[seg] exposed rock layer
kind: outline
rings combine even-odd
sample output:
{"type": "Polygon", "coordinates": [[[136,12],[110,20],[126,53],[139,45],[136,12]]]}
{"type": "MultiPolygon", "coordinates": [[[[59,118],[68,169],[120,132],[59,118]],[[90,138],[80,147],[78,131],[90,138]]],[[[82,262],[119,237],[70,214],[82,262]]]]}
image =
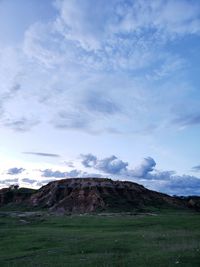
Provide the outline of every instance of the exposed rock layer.
{"type": "Polygon", "coordinates": [[[200,197],[173,197],[147,189],[141,185],[132,182],[124,181],[114,181],[110,179],[98,178],[73,178],[69,179],[65,179],[51,182],[37,190],[33,190],[25,188],[5,188],[0,190],[0,207],[12,203],[19,205],[25,204],[29,207],[46,208],[52,211],[67,213],[85,213],[107,211],[114,212],[151,211],[155,209],[172,208],[191,208],[196,210],[200,210],[200,197]]]}
{"type": "Polygon", "coordinates": [[[148,208],[177,207],[184,207],[185,205],[182,200],[168,196],[164,194],[149,190],[142,186],[135,183],[123,181],[114,181],[110,179],[94,178],[76,178],[74,179],[65,179],[52,182],[47,185],[42,187],[38,192],[31,197],[31,204],[34,206],[48,207],[51,211],[71,212],[75,212],[79,213],[99,211],[129,211],[140,210],[148,208]]]}

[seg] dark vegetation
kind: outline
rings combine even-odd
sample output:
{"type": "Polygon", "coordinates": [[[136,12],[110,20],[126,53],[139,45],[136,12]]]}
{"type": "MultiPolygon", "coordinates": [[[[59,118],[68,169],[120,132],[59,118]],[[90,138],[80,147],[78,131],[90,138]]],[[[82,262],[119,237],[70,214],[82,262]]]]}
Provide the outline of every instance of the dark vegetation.
{"type": "Polygon", "coordinates": [[[38,191],[30,188],[23,188],[22,186],[20,189],[18,185],[12,185],[8,188],[4,188],[0,190],[0,210],[6,210],[11,209],[9,210],[18,209],[28,209],[30,205],[29,202],[30,197],[35,193],[38,191]]]}

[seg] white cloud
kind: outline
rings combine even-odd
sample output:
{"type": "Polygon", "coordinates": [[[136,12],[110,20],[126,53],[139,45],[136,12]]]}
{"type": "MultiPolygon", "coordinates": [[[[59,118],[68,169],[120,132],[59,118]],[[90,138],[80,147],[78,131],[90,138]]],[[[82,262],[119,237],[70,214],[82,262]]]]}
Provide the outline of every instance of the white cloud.
{"type": "Polygon", "coordinates": [[[145,186],[150,189],[173,195],[200,195],[200,178],[195,176],[185,175],[179,175],[173,171],[164,171],[155,169],[156,162],[150,157],[143,159],[140,164],[132,168],[129,167],[129,162],[126,162],[114,156],[99,158],[92,154],[87,154],[85,155],[81,155],[80,160],[84,169],[81,166],[77,167],[78,162],[74,162],[73,169],[69,170],[64,168],[55,167],[55,168],[40,169],[34,176],[29,176],[31,173],[31,169],[26,169],[26,175],[24,179],[24,173],[22,168],[11,168],[13,174],[20,174],[18,178],[11,179],[5,178],[6,179],[0,178],[0,187],[7,187],[13,184],[18,184],[21,186],[26,186],[34,188],[37,188],[50,182],[55,180],[67,178],[86,177],[107,177],[119,180],[129,180],[145,186]]]}
{"type": "Polygon", "coordinates": [[[125,1],[115,0],[107,1],[97,0],[94,4],[91,0],[81,1],[70,1],[60,0],[55,3],[58,13],[56,18],[46,23],[36,22],[25,31],[23,46],[2,48],[0,55],[0,81],[2,85],[1,96],[1,112],[3,116],[2,125],[18,130],[30,129],[39,122],[49,123],[58,129],[73,130],[80,130],[92,133],[114,132],[118,133],[129,132],[133,133],[145,131],[149,124],[153,125],[160,124],[166,116],[171,116],[170,111],[176,85],[176,74],[182,71],[183,66],[187,65],[181,54],[165,47],[169,43],[189,34],[199,34],[197,26],[199,22],[199,5],[192,1],[193,5],[186,1],[125,1]],[[10,94],[10,90],[17,84],[21,89],[10,94]],[[172,83],[168,82],[166,90],[162,90],[169,76],[172,83]],[[156,84],[158,80],[162,80],[164,85],[156,84]],[[26,126],[21,122],[27,120],[26,126]],[[166,91],[170,92],[166,98],[166,91]]]}
{"type": "Polygon", "coordinates": [[[81,0],[71,1],[62,0],[60,1],[56,1],[56,5],[60,12],[60,16],[57,21],[57,27],[67,40],[71,40],[76,42],[86,50],[98,50],[110,45],[117,34],[129,34],[133,33],[138,36],[142,36],[146,30],[150,30],[154,37],[163,39],[175,37],[180,34],[199,33],[199,27],[200,23],[199,16],[200,6],[194,1],[190,2],[186,0],[175,0],[146,1],[142,0],[132,1],[128,1],[110,0],[112,1],[99,0],[95,1],[95,5],[91,0],[79,1],[81,0]]]}

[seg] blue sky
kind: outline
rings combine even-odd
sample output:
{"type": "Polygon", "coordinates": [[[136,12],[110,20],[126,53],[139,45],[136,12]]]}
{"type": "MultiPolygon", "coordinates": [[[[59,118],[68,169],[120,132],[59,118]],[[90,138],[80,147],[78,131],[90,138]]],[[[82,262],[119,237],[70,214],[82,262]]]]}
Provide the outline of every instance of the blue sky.
{"type": "Polygon", "coordinates": [[[135,181],[152,189],[173,194],[200,194],[200,92],[199,88],[200,80],[200,3],[196,0],[160,0],[156,1],[132,0],[95,0],[67,0],[0,0],[0,153],[1,163],[0,186],[3,187],[13,183],[18,183],[23,186],[39,187],[51,180],[67,177],[96,176],[135,181]]]}

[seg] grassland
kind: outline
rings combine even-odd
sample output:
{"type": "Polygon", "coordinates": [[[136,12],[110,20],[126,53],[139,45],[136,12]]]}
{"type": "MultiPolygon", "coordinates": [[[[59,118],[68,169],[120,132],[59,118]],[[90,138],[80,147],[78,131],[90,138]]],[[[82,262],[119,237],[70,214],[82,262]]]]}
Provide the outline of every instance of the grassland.
{"type": "Polygon", "coordinates": [[[43,212],[42,214],[4,213],[0,213],[0,267],[69,267],[73,266],[90,267],[109,267],[113,266],[120,267],[126,266],[137,267],[170,267],[174,266],[189,267],[200,267],[200,214],[189,212],[181,212],[177,213],[168,211],[157,215],[138,215],[134,216],[126,215],[114,215],[104,216],[100,215],[68,216],[50,216],[43,212]]]}

